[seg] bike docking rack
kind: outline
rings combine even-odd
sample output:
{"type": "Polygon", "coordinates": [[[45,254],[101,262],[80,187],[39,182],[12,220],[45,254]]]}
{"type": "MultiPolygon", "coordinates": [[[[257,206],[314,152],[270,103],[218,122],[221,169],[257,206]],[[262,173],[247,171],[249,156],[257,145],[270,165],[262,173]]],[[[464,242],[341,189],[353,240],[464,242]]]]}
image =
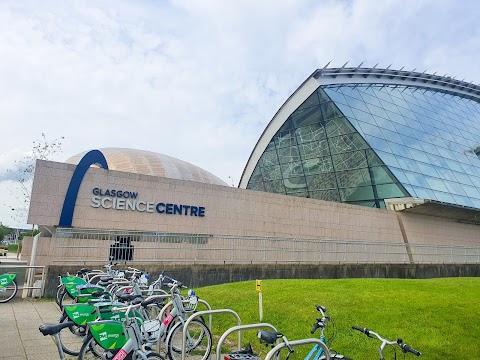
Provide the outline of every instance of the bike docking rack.
{"type": "MultiPolygon", "coordinates": [[[[331,359],[329,350],[325,343],[323,343],[320,339],[314,338],[308,338],[306,339],[288,341],[288,344],[292,347],[311,344],[318,344],[323,350],[323,355],[325,356],[324,360],[329,360],[331,359]]],[[[287,347],[287,345],[284,341],[278,344],[268,352],[264,360],[269,360],[274,357],[276,353],[282,349],[287,347]]]]}
{"type": "MultiPolygon", "coordinates": [[[[188,318],[183,327],[182,346],[182,353],[181,360],[185,360],[185,350],[186,334],[188,326],[192,320],[203,315],[209,315],[209,329],[211,329],[211,320],[213,314],[231,314],[237,321],[238,326],[240,326],[241,322],[239,315],[234,311],[230,309],[217,309],[213,310],[209,309],[210,310],[200,311],[193,314],[188,318]]],[[[239,332],[238,336],[239,346],[239,350],[241,346],[241,332],[239,332]]]]}
{"type": "Polygon", "coordinates": [[[217,345],[216,354],[216,360],[221,360],[221,347],[226,338],[232,333],[238,331],[239,333],[239,337],[238,350],[241,350],[241,331],[244,330],[258,329],[267,328],[275,332],[278,330],[272,325],[268,323],[254,323],[256,324],[251,324],[239,325],[228,329],[221,337],[217,345]]]}
{"type": "MultiPolygon", "coordinates": [[[[198,299],[198,303],[204,305],[208,310],[203,311],[194,313],[190,316],[185,324],[184,329],[189,322],[188,320],[193,317],[200,313],[204,314],[212,311],[210,305],[206,301],[202,299],[198,299]]],[[[157,318],[161,320],[163,317],[166,311],[170,309],[173,304],[172,299],[168,303],[163,306],[157,318]]],[[[163,299],[172,298],[171,294],[164,294],[160,295],[152,295],[150,296],[159,299],[163,299]]],[[[185,348],[185,330],[183,333],[183,340],[182,345],[183,349],[182,354],[182,360],[184,359],[185,348]]],[[[211,331],[212,323],[212,317],[213,316],[209,315],[209,322],[208,327],[211,331]]],[[[157,344],[160,351],[161,343],[161,339],[159,339],[157,344]]],[[[187,303],[190,301],[184,300],[181,302],[187,303]]],[[[151,297],[149,297],[145,300],[147,300],[151,297]]]]}

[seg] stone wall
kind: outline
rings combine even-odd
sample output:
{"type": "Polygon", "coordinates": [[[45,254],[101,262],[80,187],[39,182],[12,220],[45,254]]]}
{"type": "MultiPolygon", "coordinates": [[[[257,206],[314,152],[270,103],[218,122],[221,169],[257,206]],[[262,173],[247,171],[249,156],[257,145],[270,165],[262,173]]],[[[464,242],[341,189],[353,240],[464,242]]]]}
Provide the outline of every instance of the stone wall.
{"type": "MultiPolygon", "coordinates": [[[[354,278],[392,278],[419,279],[443,277],[480,277],[480,264],[469,264],[465,265],[447,264],[356,264],[321,265],[270,264],[258,265],[233,265],[168,265],[156,266],[146,265],[141,268],[149,272],[151,280],[155,278],[162,272],[181,281],[186,285],[192,288],[243,281],[252,281],[256,279],[331,279],[354,278]]],[[[80,268],[69,266],[48,266],[45,297],[50,298],[55,296],[58,283],[58,275],[75,272],[80,268]]]]}

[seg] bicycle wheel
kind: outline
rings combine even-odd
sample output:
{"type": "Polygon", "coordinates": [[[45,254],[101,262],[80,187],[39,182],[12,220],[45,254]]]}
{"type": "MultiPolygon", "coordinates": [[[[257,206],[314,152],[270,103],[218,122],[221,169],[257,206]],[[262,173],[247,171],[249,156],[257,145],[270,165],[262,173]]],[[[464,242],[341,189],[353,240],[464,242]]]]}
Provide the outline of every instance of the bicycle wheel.
{"type": "Polygon", "coordinates": [[[99,345],[95,340],[91,334],[88,334],[83,343],[78,355],[78,360],[111,359],[114,357],[114,352],[106,350],[99,345]]]}
{"type": "MultiPolygon", "coordinates": [[[[70,355],[78,356],[83,343],[83,340],[86,334],[86,327],[74,325],[67,328],[62,329],[59,333],[60,338],[63,352],[70,355]]],[[[60,319],[59,323],[62,323],[70,321],[67,315],[64,314],[60,319]]]]}
{"type": "Polygon", "coordinates": [[[75,298],[73,297],[65,290],[60,299],[59,304],[60,309],[63,311],[63,306],[69,304],[74,304],[75,302],[75,298]]]}
{"type": "MultiPolygon", "coordinates": [[[[198,360],[207,360],[210,354],[212,346],[212,336],[210,331],[204,323],[198,320],[193,320],[189,325],[187,330],[185,342],[185,354],[186,358],[198,360]]],[[[181,360],[181,355],[183,331],[184,326],[182,322],[177,322],[167,336],[167,354],[170,360],[181,360]]]]}
{"type": "Polygon", "coordinates": [[[58,306],[60,306],[60,301],[63,294],[66,290],[65,291],[65,286],[63,284],[58,287],[57,292],[55,297],[55,301],[58,306]]]}
{"type": "Polygon", "coordinates": [[[9,301],[13,298],[14,298],[17,293],[18,288],[15,279],[8,285],[0,288],[0,303],[5,303],[9,301]]]}

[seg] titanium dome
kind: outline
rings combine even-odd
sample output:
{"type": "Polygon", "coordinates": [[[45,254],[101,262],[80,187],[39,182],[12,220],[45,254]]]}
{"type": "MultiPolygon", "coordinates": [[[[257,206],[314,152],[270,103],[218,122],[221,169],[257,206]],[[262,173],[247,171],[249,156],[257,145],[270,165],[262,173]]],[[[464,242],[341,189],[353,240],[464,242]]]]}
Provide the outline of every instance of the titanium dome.
{"type": "MultiPolygon", "coordinates": [[[[216,185],[228,186],[225,182],[209,172],[199,167],[184,161],[166,155],[143,150],[139,150],[126,148],[103,148],[98,150],[102,152],[106,159],[110,170],[114,170],[174,179],[192,181],[216,185]]],[[[78,164],[81,159],[88,151],[85,151],[66,160],[67,163],[78,164]]]]}
{"type": "Polygon", "coordinates": [[[480,86],[447,77],[411,71],[371,68],[343,68],[317,69],[290,97],[274,116],[259,139],[244,169],[239,187],[249,189],[373,207],[385,207],[385,199],[412,197],[480,210],[480,86]]]}

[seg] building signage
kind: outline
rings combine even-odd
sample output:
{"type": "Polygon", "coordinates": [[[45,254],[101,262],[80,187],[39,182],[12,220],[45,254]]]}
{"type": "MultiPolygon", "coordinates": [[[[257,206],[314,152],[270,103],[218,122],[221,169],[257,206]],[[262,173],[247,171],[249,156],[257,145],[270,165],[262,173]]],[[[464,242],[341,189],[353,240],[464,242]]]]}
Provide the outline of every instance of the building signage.
{"type": "Polygon", "coordinates": [[[92,193],[92,207],[119,210],[144,212],[151,213],[155,212],[161,214],[190,216],[205,217],[205,207],[190,205],[151,201],[140,200],[138,197],[138,192],[124,190],[112,189],[93,188],[92,193]]]}

